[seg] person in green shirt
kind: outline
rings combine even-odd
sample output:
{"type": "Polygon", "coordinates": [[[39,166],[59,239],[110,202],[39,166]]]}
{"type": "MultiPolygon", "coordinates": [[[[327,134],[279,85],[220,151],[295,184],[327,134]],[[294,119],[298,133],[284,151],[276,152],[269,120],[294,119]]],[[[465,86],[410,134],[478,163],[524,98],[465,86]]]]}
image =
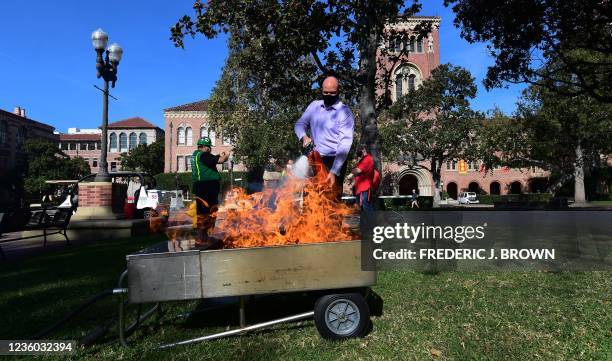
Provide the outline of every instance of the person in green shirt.
{"type": "Polygon", "coordinates": [[[217,164],[221,164],[227,161],[229,154],[221,153],[221,155],[215,155],[211,153],[212,147],[212,143],[209,137],[203,137],[197,141],[197,150],[194,151],[191,158],[191,163],[193,187],[193,193],[196,197],[198,221],[199,224],[201,219],[202,225],[197,225],[203,232],[201,239],[206,237],[208,229],[214,224],[210,224],[213,220],[206,216],[212,213],[218,204],[218,199],[220,191],[220,175],[217,169],[217,164]]]}

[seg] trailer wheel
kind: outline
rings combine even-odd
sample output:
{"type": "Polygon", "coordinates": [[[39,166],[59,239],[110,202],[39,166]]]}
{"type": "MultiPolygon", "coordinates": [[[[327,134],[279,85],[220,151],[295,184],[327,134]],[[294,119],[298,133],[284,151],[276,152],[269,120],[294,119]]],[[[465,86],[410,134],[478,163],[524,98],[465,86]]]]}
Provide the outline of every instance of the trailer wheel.
{"type": "Polygon", "coordinates": [[[314,320],[318,331],[323,338],[334,340],[349,338],[360,337],[364,335],[370,322],[369,315],[369,308],[362,295],[355,293],[348,293],[346,294],[335,294],[323,296],[316,301],[314,313],[314,320]]]}

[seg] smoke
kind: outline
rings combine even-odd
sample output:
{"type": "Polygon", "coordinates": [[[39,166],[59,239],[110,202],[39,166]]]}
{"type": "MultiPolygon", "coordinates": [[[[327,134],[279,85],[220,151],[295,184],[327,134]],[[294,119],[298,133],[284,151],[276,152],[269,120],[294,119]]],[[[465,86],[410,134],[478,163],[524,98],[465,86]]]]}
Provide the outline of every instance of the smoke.
{"type": "Polygon", "coordinates": [[[294,163],[292,171],[294,176],[299,179],[305,179],[309,177],[311,169],[310,168],[309,161],[307,156],[301,155],[294,163]]]}

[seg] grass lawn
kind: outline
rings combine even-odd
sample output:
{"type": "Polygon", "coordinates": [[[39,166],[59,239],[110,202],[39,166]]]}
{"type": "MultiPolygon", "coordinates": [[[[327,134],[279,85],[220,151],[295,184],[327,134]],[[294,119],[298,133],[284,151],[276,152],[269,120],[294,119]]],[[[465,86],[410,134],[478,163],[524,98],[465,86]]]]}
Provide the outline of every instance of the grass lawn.
{"type": "Polygon", "coordinates": [[[612,206],[612,200],[608,200],[606,201],[590,201],[589,203],[593,205],[604,206],[612,206]]]}
{"type": "MultiPolygon", "coordinates": [[[[343,342],[331,342],[321,339],[311,321],[277,326],[259,333],[178,347],[156,352],[153,347],[162,343],[194,337],[235,326],[236,318],[217,317],[217,322],[205,323],[206,314],[189,318],[175,318],[178,314],[192,310],[198,302],[167,303],[161,326],[149,321],[129,338],[132,348],[121,348],[116,339],[116,325],[94,346],[80,349],[74,359],[107,360],[157,359],[220,360],[384,360],[388,359],[403,360],[612,360],[612,272],[567,273],[444,273],[433,275],[410,272],[381,272],[374,290],[384,299],[384,314],[373,318],[374,329],[367,337],[343,342]]],[[[0,315],[0,339],[25,339],[59,318],[66,312],[100,290],[115,286],[117,278],[125,266],[124,255],[161,239],[141,238],[129,240],[105,241],[33,258],[16,263],[0,263],[0,315]]],[[[117,299],[106,299],[56,333],[49,335],[48,339],[78,339],[95,326],[116,316],[117,299]]],[[[247,318],[258,313],[259,306],[247,305],[247,318]]]]}

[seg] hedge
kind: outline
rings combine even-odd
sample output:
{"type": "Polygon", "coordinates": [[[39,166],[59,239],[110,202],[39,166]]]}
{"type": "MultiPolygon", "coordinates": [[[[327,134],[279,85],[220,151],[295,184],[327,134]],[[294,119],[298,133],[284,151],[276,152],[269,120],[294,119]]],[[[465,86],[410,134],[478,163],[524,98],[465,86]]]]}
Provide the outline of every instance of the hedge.
{"type": "Polygon", "coordinates": [[[384,199],[385,200],[379,199],[379,201],[383,201],[384,209],[388,210],[399,211],[406,211],[422,209],[431,209],[433,206],[433,196],[419,196],[418,199],[419,208],[412,208],[410,207],[412,200],[411,198],[406,198],[384,199]]]}
{"type": "MultiPolygon", "coordinates": [[[[157,189],[164,190],[172,190],[179,189],[182,187],[187,187],[191,193],[192,189],[192,172],[182,172],[180,173],[161,173],[155,176],[154,175],[157,185],[157,189]],[[177,183],[176,176],[178,179],[178,186],[177,183]]],[[[229,172],[220,172],[221,177],[220,181],[221,185],[221,190],[230,185],[229,172]]],[[[237,185],[247,186],[247,172],[235,172],[233,174],[234,181],[237,178],[242,178],[242,181],[237,185]]]]}
{"type": "Polygon", "coordinates": [[[523,194],[494,195],[478,195],[477,198],[480,204],[492,204],[496,202],[513,201],[549,202],[552,198],[552,195],[549,193],[525,193],[523,194]]]}

